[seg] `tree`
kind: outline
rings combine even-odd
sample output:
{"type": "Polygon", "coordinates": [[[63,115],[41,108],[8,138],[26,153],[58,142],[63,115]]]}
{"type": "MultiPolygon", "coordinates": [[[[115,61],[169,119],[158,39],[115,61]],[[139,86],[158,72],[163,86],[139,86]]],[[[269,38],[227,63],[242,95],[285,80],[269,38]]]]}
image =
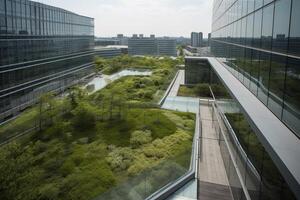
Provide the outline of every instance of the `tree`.
{"type": "Polygon", "coordinates": [[[105,59],[100,57],[96,57],[94,63],[95,61],[95,69],[96,73],[98,73],[105,68],[108,67],[108,63],[106,59],[105,61],[105,59]]]}
{"type": "Polygon", "coordinates": [[[88,95],[86,90],[81,88],[77,86],[76,86],[72,88],[69,93],[68,98],[70,102],[72,109],[75,109],[78,105],[80,102],[80,101],[84,100],[87,96],[88,95]]]}
{"type": "Polygon", "coordinates": [[[42,130],[42,126],[44,118],[48,119],[50,118],[52,124],[53,118],[55,113],[52,112],[54,108],[54,104],[55,102],[53,93],[48,93],[41,95],[41,96],[39,100],[39,128],[40,132],[42,130]],[[44,117],[47,115],[48,113],[48,117],[44,117]]]}
{"type": "Polygon", "coordinates": [[[73,126],[78,129],[82,131],[86,130],[87,129],[94,128],[96,124],[96,120],[97,112],[94,107],[87,103],[83,103],[83,102],[79,104],[78,105],[74,111],[72,112],[74,116],[72,122],[73,126]]]}

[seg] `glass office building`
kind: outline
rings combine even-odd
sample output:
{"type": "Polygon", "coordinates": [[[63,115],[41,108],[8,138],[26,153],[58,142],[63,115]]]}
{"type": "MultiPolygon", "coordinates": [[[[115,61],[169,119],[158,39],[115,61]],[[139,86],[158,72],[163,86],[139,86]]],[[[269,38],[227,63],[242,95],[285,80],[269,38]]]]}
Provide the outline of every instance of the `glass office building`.
{"type": "Polygon", "coordinates": [[[108,57],[120,55],[122,51],[115,49],[94,49],[94,19],[76,14],[63,9],[27,0],[0,0],[0,121],[15,114],[35,102],[42,93],[55,90],[59,91],[71,85],[85,75],[91,72],[94,57],[99,56],[108,57]]]}
{"type": "MultiPolygon", "coordinates": [[[[217,100],[223,103],[220,110],[215,113],[221,113],[222,123],[215,126],[223,128],[225,134],[220,134],[220,147],[229,182],[234,199],[299,199],[299,160],[295,159],[299,151],[300,123],[300,20],[300,1],[294,0],[214,0],[211,45],[211,50],[215,58],[208,58],[208,62],[221,79],[223,84],[229,89],[232,97],[231,103],[226,105],[222,100],[217,100]],[[280,131],[275,127],[282,127],[280,131]],[[237,87],[237,82],[242,85],[237,87]]],[[[200,67],[198,59],[187,59],[187,65],[200,67]]]]}
{"type": "Polygon", "coordinates": [[[27,0],[0,0],[0,57],[1,55],[0,65],[5,65],[45,58],[59,55],[72,53],[91,49],[93,47],[94,37],[94,19],[78,15],[74,13],[58,8],[27,0]]]}
{"type": "Polygon", "coordinates": [[[261,101],[283,122],[300,138],[300,36],[300,1],[296,0],[278,0],[274,1],[270,0],[215,0],[213,11],[212,38],[211,45],[211,49],[215,56],[225,58],[225,62],[230,68],[229,70],[261,101]]]}

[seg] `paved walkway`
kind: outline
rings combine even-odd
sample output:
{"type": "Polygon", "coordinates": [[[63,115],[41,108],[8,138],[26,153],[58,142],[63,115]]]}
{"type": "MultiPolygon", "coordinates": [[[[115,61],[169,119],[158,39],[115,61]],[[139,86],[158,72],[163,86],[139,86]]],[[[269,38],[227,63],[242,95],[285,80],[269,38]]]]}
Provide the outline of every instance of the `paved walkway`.
{"type": "MultiPolygon", "coordinates": [[[[217,136],[213,127],[212,126],[212,121],[211,108],[207,105],[200,104],[200,108],[202,128],[202,151],[201,158],[199,162],[199,173],[200,185],[198,185],[200,193],[200,200],[216,200],[220,199],[224,200],[228,200],[232,199],[228,181],[226,173],[221,154],[217,136]]],[[[199,112],[199,98],[183,97],[178,97],[177,95],[180,85],[184,83],[184,70],[180,70],[178,76],[167,97],[162,107],[166,109],[183,111],[186,112],[192,112],[196,113],[199,112]]],[[[197,190],[189,185],[188,186],[177,192],[174,196],[168,199],[179,200],[196,199],[186,194],[187,193],[193,193],[193,191],[197,190]]]]}
{"type": "Polygon", "coordinates": [[[180,85],[184,84],[185,72],[184,70],[179,70],[178,75],[168,95],[168,97],[173,97],[177,96],[177,95],[180,85]]]}
{"type": "Polygon", "coordinates": [[[210,107],[201,104],[200,109],[202,125],[202,152],[200,162],[199,176],[201,181],[202,181],[224,185],[228,185],[227,177],[221,154],[217,136],[215,130],[212,126],[212,117],[210,107]]]}
{"type": "Polygon", "coordinates": [[[210,200],[223,199],[232,199],[226,172],[221,154],[217,136],[215,130],[212,126],[212,121],[211,108],[207,105],[201,105],[200,108],[202,128],[202,138],[201,145],[202,151],[200,156],[199,165],[199,173],[200,185],[198,186],[200,190],[200,199],[210,200]]]}

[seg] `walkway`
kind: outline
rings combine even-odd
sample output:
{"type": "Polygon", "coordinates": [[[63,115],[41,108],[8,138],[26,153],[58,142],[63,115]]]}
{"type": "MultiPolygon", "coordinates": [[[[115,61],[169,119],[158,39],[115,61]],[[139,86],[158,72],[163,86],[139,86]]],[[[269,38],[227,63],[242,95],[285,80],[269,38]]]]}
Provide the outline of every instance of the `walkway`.
{"type": "Polygon", "coordinates": [[[201,105],[200,108],[202,128],[202,132],[201,151],[200,159],[199,164],[199,173],[200,185],[198,186],[200,190],[200,199],[211,200],[223,199],[222,200],[232,199],[228,181],[220,150],[220,148],[215,130],[212,126],[212,119],[211,110],[210,106],[206,105],[201,105]]]}
{"type": "MultiPolygon", "coordinates": [[[[202,131],[202,139],[201,144],[202,152],[200,156],[199,165],[199,170],[198,175],[200,183],[198,186],[199,190],[199,194],[200,200],[229,200],[233,199],[231,193],[223,161],[221,154],[217,136],[215,131],[212,125],[212,120],[211,109],[209,105],[205,105],[205,103],[199,104],[199,98],[185,97],[181,97],[177,96],[180,85],[184,84],[184,70],[180,70],[178,75],[162,107],[166,109],[183,111],[184,112],[191,112],[196,113],[200,111],[201,115],[202,131]]],[[[169,200],[179,200],[194,199],[192,194],[196,189],[197,185],[195,182],[189,184],[185,187],[172,196],[169,200]]]]}

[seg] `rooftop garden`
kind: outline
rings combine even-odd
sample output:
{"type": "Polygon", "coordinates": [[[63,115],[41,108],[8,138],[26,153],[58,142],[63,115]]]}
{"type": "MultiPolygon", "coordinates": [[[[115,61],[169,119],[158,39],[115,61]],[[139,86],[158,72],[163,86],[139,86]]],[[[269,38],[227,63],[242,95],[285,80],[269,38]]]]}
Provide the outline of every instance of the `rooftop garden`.
{"type": "Polygon", "coordinates": [[[202,83],[198,83],[200,84],[192,85],[181,85],[178,92],[178,96],[197,97],[212,98],[211,92],[209,87],[211,87],[212,90],[216,98],[230,98],[230,96],[225,87],[220,84],[214,84],[202,83]]]}
{"type": "MultiPolygon", "coordinates": [[[[152,70],[152,75],[148,77],[138,76],[125,77],[113,82],[101,90],[90,95],[86,90],[79,87],[73,87],[64,98],[58,98],[51,94],[46,94],[41,97],[39,103],[10,122],[0,127],[0,137],[6,138],[6,136],[21,132],[33,127],[30,133],[0,148],[0,199],[6,200],[17,199],[93,199],[134,178],[155,168],[156,173],[151,172],[151,177],[157,177],[147,179],[147,196],[170,181],[169,177],[176,178],[189,168],[195,116],[190,113],[184,113],[162,110],[155,104],[162,95],[166,87],[174,76],[176,71],[175,67],[180,61],[167,58],[137,58],[125,56],[106,60],[98,58],[96,60],[97,70],[110,74],[126,68],[146,68],[152,70]],[[163,170],[158,173],[159,169],[163,170]]],[[[144,193],[142,186],[137,183],[134,188],[136,193],[144,193]]],[[[136,199],[128,190],[126,195],[136,199]]]]}

